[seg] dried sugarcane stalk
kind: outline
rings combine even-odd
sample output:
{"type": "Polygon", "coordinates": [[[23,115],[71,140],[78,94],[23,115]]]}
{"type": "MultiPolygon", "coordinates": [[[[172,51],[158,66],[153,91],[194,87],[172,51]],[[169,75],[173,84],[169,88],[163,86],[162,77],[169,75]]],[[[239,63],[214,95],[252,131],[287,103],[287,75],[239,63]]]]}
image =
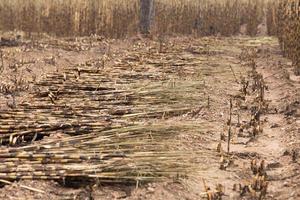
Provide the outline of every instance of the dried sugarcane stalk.
{"type": "Polygon", "coordinates": [[[207,108],[210,108],[210,96],[208,94],[207,101],[207,108]]]}
{"type": "Polygon", "coordinates": [[[230,109],[229,113],[228,128],[228,133],[227,148],[227,152],[229,155],[230,151],[230,145],[231,135],[231,131],[232,115],[232,107],[233,109],[232,99],[230,99],[230,109]]]}
{"type": "Polygon", "coordinates": [[[0,49],[0,59],[1,59],[0,63],[1,61],[0,65],[1,63],[0,69],[0,73],[2,73],[3,72],[5,68],[4,67],[4,57],[3,59],[4,55],[2,49],[0,49]]]}
{"type": "Polygon", "coordinates": [[[239,84],[239,82],[233,69],[231,65],[230,64],[230,68],[235,80],[235,82],[239,84]]]}
{"type": "MultiPolygon", "coordinates": [[[[31,187],[20,184],[17,184],[22,188],[27,189],[31,191],[41,193],[45,193],[45,191],[41,190],[31,187]]],[[[0,179],[0,182],[10,185],[14,184],[6,180],[0,179]]]]}

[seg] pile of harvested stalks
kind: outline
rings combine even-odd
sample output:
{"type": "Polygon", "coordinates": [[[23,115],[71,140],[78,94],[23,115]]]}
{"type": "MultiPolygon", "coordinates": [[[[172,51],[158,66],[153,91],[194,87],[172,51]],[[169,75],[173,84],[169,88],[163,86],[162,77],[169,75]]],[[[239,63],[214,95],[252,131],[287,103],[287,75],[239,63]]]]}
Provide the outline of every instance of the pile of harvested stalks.
{"type": "MultiPolygon", "coordinates": [[[[60,179],[68,177],[75,177],[98,178],[102,181],[116,182],[131,181],[141,181],[160,180],[169,177],[183,177],[187,175],[196,161],[196,154],[192,154],[188,152],[177,150],[173,147],[176,141],[170,139],[175,137],[181,127],[166,127],[162,125],[158,126],[139,126],[127,127],[105,131],[94,132],[90,134],[72,137],[67,137],[63,139],[55,139],[39,144],[0,150],[0,158],[2,162],[0,170],[0,178],[11,179],[60,179]]],[[[208,156],[206,153],[200,156],[208,156]]]]}
{"type": "MultiPolygon", "coordinates": [[[[129,52],[112,62],[108,62],[103,58],[88,61],[78,65],[70,66],[59,72],[53,72],[34,84],[29,96],[30,101],[18,102],[16,107],[0,111],[0,137],[3,147],[0,151],[0,159],[3,164],[0,170],[0,178],[7,179],[62,179],[72,177],[98,178],[102,181],[115,182],[160,180],[171,177],[184,177],[195,169],[193,164],[205,157],[210,156],[211,152],[204,150],[200,152],[191,152],[180,147],[178,135],[190,129],[194,130],[196,126],[158,124],[156,119],[165,119],[189,113],[193,109],[206,105],[205,85],[202,80],[184,79],[177,71],[183,71],[187,74],[198,76],[199,70],[194,67],[207,60],[207,58],[182,53],[182,47],[172,48],[164,47],[164,53],[159,52],[159,44],[148,49],[136,47],[136,51],[129,52]]],[[[220,66],[215,71],[224,69],[220,66]]]]}

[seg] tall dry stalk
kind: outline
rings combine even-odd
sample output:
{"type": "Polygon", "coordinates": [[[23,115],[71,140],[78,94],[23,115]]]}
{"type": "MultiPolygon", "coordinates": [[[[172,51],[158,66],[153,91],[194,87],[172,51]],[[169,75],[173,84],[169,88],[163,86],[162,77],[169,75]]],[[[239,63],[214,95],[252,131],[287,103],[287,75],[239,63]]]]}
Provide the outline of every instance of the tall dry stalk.
{"type": "Polygon", "coordinates": [[[300,24],[300,0],[278,0],[280,1],[275,1],[276,3],[269,6],[268,17],[268,30],[269,34],[278,36],[281,48],[285,56],[292,59],[295,70],[295,75],[300,75],[300,30],[299,32],[300,24]]]}

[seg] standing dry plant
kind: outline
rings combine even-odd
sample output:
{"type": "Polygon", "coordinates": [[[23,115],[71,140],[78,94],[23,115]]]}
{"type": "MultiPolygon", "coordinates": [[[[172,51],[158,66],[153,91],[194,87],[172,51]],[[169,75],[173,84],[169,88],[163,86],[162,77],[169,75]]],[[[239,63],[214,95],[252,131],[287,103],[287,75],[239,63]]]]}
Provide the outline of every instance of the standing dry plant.
{"type": "Polygon", "coordinates": [[[1,58],[0,63],[0,74],[3,72],[4,68],[4,57],[3,59],[4,55],[2,49],[0,49],[0,60],[1,58]]]}
{"type": "Polygon", "coordinates": [[[227,148],[227,152],[229,155],[230,151],[230,148],[231,134],[232,118],[232,112],[233,106],[232,99],[230,99],[230,109],[229,113],[228,128],[228,135],[227,148]]]}
{"type": "Polygon", "coordinates": [[[281,48],[285,56],[292,59],[295,70],[295,75],[300,75],[300,34],[299,30],[300,26],[300,0],[278,0],[274,5],[269,6],[268,17],[268,31],[271,35],[275,34],[278,36],[281,48]]]}

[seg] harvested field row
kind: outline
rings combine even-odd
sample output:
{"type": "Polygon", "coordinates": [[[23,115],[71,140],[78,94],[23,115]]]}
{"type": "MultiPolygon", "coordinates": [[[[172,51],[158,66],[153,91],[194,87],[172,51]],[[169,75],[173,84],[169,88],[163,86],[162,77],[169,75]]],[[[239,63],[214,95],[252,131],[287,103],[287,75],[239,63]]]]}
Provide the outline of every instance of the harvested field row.
{"type": "MultiPolygon", "coordinates": [[[[228,85],[233,78],[232,69],[237,73],[241,73],[230,60],[224,50],[217,46],[215,50],[205,48],[211,39],[207,39],[191,44],[187,41],[180,45],[171,40],[161,46],[161,42],[150,42],[150,47],[138,41],[130,50],[124,51],[121,56],[116,59],[108,55],[108,61],[103,62],[97,58],[83,63],[67,67],[62,71],[49,73],[39,81],[31,84],[28,95],[29,101],[16,102],[15,107],[1,110],[1,137],[2,145],[12,146],[12,148],[2,150],[1,158],[4,164],[1,171],[2,178],[17,179],[58,179],[69,177],[75,177],[98,178],[102,181],[117,182],[163,180],[168,177],[184,177],[194,171],[200,172],[201,168],[195,166],[201,159],[210,157],[217,163],[211,151],[205,145],[200,151],[193,151],[182,149],[180,138],[183,132],[189,132],[198,129],[197,134],[205,130],[209,125],[203,122],[196,125],[189,120],[205,109],[223,103],[210,94],[212,89],[209,83],[218,77],[229,76],[228,85]],[[170,124],[173,118],[184,115],[188,121],[174,126],[170,124]],[[212,56],[219,54],[221,60],[228,63],[220,65],[212,56]],[[48,136],[66,138],[48,140],[48,136]],[[166,121],[158,124],[157,120],[166,121]]],[[[18,96],[11,86],[5,91],[7,95],[14,94],[18,96]]],[[[4,53],[6,62],[10,61],[10,54],[4,53]]],[[[21,69],[26,65],[21,63],[17,70],[21,69]]],[[[33,50],[29,48],[25,53],[33,50]]]]}
{"type": "Polygon", "coordinates": [[[113,40],[95,37],[73,38],[47,38],[36,40],[22,40],[15,44],[3,47],[1,51],[2,67],[0,89],[0,136],[1,140],[0,157],[2,164],[0,168],[0,182],[10,185],[1,189],[0,198],[55,199],[92,199],[196,199],[284,199],[299,197],[298,188],[299,166],[298,161],[299,99],[299,80],[292,74],[290,61],[281,57],[277,40],[271,37],[218,37],[189,38],[177,37],[173,38],[113,40]]]}

